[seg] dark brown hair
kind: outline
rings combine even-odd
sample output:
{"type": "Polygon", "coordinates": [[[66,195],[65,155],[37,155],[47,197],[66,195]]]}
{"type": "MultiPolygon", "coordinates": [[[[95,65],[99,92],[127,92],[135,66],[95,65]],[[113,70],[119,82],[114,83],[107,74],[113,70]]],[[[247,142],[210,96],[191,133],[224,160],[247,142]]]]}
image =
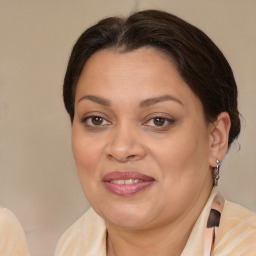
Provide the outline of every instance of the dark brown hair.
{"type": "Polygon", "coordinates": [[[74,47],[70,57],[64,81],[63,90],[64,101],[66,109],[70,116],[72,123],[74,116],[74,102],[76,85],[86,62],[91,55],[100,50],[105,49],[112,49],[121,53],[129,52],[142,47],[153,47],[163,52],[172,58],[181,76],[188,85],[201,101],[203,105],[206,120],[210,122],[214,121],[221,112],[228,112],[231,120],[231,127],[229,135],[229,146],[239,134],[240,130],[240,124],[239,113],[237,109],[237,88],[231,67],[222,53],[209,37],[196,27],[173,15],[165,12],[154,10],[148,10],[139,12],[133,14],[127,18],[112,17],[101,20],[100,22],[86,30],[79,38],[74,47]]]}

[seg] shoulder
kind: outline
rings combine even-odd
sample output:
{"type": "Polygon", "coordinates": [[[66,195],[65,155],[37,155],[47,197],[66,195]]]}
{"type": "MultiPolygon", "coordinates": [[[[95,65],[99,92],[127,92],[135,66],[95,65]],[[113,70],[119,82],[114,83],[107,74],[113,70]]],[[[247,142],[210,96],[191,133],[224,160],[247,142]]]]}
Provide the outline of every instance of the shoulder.
{"type": "Polygon", "coordinates": [[[240,233],[243,229],[247,231],[249,231],[256,234],[256,213],[251,211],[244,207],[234,203],[227,201],[226,200],[221,219],[221,227],[224,229],[234,229],[234,231],[239,229],[240,233]]]}
{"type": "Polygon", "coordinates": [[[256,213],[253,212],[237,204],[227,201],[226,201],[221,217],[219,232],[217,236],[215,250],[217,255],[255,255],[256,249],[256,213]]]}
{"type": "Polygon", "coordinates": [[[1,208],[0,206],[0,230],[4,228],[4,227],[8,227],[13,226],[17,228],[21,227],[20,226],[20,224],[16,216],[9,210],[5,208],[1,208]]]}
{"type": "Polygon", "coordinates": [[[0,208],[0,235],[1,239],[0,244],[0,255],[23,255],[21,256],[29,255],[25,235],[21,225],[16,216],[9,210],[5,208],[0,208]]]}
{"type": "Polygon", "coordinates": [[[106,236],[106,229],[104,220],[91,208],[81,217],[71,226],[70,226],[62,236],[59,241],[55,251],[55,256],[92,255],[104,256],[105,252],[106,236]]]}

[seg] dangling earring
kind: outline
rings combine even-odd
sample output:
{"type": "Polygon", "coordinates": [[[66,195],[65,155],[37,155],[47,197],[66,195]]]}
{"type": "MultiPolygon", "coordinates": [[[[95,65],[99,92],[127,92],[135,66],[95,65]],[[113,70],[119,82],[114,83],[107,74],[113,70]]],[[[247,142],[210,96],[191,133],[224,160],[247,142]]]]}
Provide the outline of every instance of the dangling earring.
{"type": "Polygon", "coordinates": [[[219,174],[219,170],[221,162],[217,159],[216,162],[217,166],[213,169],[213,184],[214,186],[218,186],[218,181],[220,177],[219,174]]]}

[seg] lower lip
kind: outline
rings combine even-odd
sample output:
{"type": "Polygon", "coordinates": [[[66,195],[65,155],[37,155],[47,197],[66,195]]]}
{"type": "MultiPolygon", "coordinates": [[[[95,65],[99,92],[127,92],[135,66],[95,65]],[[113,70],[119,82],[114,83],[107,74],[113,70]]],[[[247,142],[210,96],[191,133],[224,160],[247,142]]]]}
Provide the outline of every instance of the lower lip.
{"type": "Polygon", "coordinates": [[[114,194],[118,195],[119,196],[130,196],[136,194],[141,191],[147,188],[152,185],[154,181],[153,180],[151,181],[146,181],[127,185],[123,184],[122,185],[109,182],[104,182],[107,189],[114,194]]]}

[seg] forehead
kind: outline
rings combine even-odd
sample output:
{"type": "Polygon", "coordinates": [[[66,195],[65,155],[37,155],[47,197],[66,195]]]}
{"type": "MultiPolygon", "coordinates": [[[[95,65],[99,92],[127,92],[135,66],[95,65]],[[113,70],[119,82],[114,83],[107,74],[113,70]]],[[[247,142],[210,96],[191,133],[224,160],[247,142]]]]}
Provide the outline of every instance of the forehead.
{"type": "Polygon", "coordinates": [[[152,47],[143,47],[132,51],[126,52],[119,50],[106,49],[100,50],[93,54],[87,61],[84,67],[83,71],[88,71],[88,69],[103,69],[106,71],[122,69],[123,73],[126,69],[131,71],[135,74],[143,74],[143,72],[147,72],[150,67],[151,71],[158,69],[163,68],[163,67],[176,69],[174,63],[170,57],[166,54],[152,47]],[[140,67],[140,69],[136,68],[140,67]]]}
{"type": "Polygon", "coordinates": [[[76,90],[76,98],[86,94],[107,95],[111,97],[118,95],[127,98],[128,96],[138,98],[140,96],[145,98],[164,94],[175,94],[174,97],[183,97],[187,95],[189,97],[195,97],[194,94],[179,74],[175,65],[171,58],[164,53],[156,49],[150,47],[144,48],[145,47],[129,52],[120,52],[108,49],[99,51],[95,53],[89,58],[84,67],[78,82],[76,90]]]}

